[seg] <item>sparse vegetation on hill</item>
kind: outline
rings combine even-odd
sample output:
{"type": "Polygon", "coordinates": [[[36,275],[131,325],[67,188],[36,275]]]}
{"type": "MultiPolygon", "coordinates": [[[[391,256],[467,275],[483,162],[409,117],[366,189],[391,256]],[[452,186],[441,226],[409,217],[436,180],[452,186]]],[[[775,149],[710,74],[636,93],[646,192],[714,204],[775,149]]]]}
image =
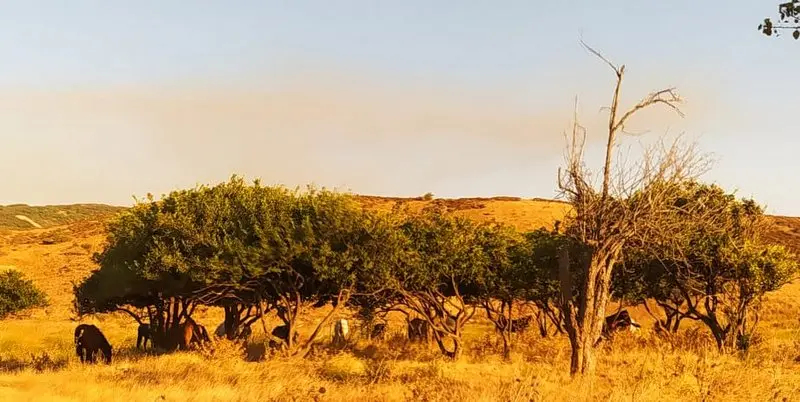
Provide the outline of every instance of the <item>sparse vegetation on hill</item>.
{"type": "Polygon", "coordinates": [[[102,219],[111,216],[125,208],[100,204],[85,204],[38,206],[31,206],[23,204],[14,204],[0,207],[0,230],[21,230],[43,228],[48,228],[91,219],[102,219]]]}

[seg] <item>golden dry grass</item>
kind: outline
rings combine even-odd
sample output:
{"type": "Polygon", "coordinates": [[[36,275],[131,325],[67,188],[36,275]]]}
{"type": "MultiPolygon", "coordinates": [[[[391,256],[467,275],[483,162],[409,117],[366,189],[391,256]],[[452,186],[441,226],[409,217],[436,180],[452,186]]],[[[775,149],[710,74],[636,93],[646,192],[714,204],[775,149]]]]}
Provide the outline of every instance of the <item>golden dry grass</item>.
{"type": "MultiPolygon", "coordinates": [[[[745,356],[717,355],[704,328],[688,324],[675,339],[659,339],[649,329],[652,320],[639,308],[631,314],[644,325],[641,334],[623,334],[600,350],[596,377],[572,380],[567,375],[570,348],[563,337],[544,339],[533,333],[521,337],[509,363],[501,361],[498,341],[485,317],[478,317],[467,325],[465,357],[456,363],[442,359],[434,346],[409,345],[399,336],[384,342],[354,341],[352,346],[340,352],[327,348],[327,330],[318,351],[309,359],[296,361],[272,356],[253,363],[247,360],[264,352],[258,341],[265,339],[260,325],[255,326],[255,343],[243,352],[227,342],[216,343],[213,353],[203,351],[154,356],[135,350],[136,324],[124,316],[111,315],[85,320],[97,324],[116,348],[113,365],[83,366],[76,360],[71,335],[78,322],[70,321],[71,283],[85,277],[93,267],[90,253],[100,250],[104,239],[102,221],[74,223],[63,227],[0,232],[0,269],[19,269],[50,295],[52,306],[0,322],[0,400],[96,401],[105,400],[146,401],[262,401],[275,400],[384,401],[407,400],[436,401],[661,401],[665,400],[710,401],[800,401],[800,283],[792,284],[769,296],[761,324],[761,341],[745,356]]],[[[547,201],[470,199],[440,201],[458,214],[476,219],[499,219],[524,231],[550,225],[568,210],[565,204],[547,201]]],[[[772,235],[779,241],[793,243],[800,226],[795,218],[775,217],[779,230],[772,235]]],[[[223,317],[217,309],[205,309],[196,318],[212,332],[223,317]]],[[[373,197],[361,199],[370,208],[388,209],[399,200],[373,197]]],[[[308,334],[325,310],[310,313],[301,324],[301,335],[308,334]]],[[[396,319],[389,324],[392,331],[402,332],[402,323],[396,319]]],[[[413,208],[421,208],[425,201],[401,200],[413,208]]],[[[267,328],[275,324],[275,317],[269,318],[267,328]]]]}

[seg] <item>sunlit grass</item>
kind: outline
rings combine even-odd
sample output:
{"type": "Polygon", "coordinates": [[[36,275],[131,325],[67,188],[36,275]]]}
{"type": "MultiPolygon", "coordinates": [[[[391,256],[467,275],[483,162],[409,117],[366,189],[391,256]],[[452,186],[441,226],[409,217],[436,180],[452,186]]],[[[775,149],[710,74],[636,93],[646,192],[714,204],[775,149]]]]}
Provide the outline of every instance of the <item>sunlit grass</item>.
{"type": "MultiPolygon", "coordinates": [[[[135,322],[119,317],[96,321],[116,348],[113,365],[81,366],[73,352],[72,331],[76,323],[68,321],[47,322],[35,319],[5,321],[0,336],[0,400],[60,400],[90,401],[113,400],[145,401],[162,400],[203,401],[328,400],[334,401],[371,400],[488,401],[634,401],[695,400],[740,401],[797,400],[800,396],[800,343],[784,329],[780,338],[767,337],[746,356],[720,355],[710,345],[711,341],[701,327],[690,327],[668,342],[648,332],[641,334],[622,334],[600,349],[597,376],[585,379],[568,378],[569,348],[565,337],[542,339],[534,332],[519,337],[510,361],[502,360],[496,336],[485,330],[485,321],[472,325],[464,357],[455,363],[440,357],[435,345],[411,345],[398,335],[381,342],[357,340],[342,352],[326,346],[327,337],[310,359],[291,359],[273,356],[259,362],[247,362],[245,352],[226,341],[217,341],[213,351],[180,352],[157,356],[135,350],[135,322]]],[[[211,329],[219,317],[208,314],[200,320],[211,329]]],[[[256,331],[255,342],[263,341],[263,333],[256,331]]]]}

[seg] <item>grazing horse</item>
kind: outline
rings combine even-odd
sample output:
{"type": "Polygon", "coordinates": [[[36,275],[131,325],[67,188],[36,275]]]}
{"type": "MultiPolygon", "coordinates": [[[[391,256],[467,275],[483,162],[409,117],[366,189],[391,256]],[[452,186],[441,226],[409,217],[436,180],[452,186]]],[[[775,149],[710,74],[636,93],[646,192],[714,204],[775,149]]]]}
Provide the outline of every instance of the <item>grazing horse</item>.
{"type": "MultiPolygon", "coordinates": [[[[235,335],[234,339],[247,340],[252,334],[252,330],[249,325],[242,324],[235,335]]],[[[222,322],[215,330],[214,335],[218,338],[222,338],[227,336],[227,332],[225,326],[225,322],[222,322]]]]}
{"type": "Polygon", "coordinates": [[[152,338],[149,324],[140,324],[137,330],[137,349],[141,347],[145,349],[147,348],[147,342],[150,341],[151,347],[152,349],[153,345],[152,338]]]}
{"type": "Polygon", "coordinates": [[[429,340],[429,333],[430,329],[429,327],[429,323],[423,319],[417,318],[408,321],[407,331],[409,340],[413,341],[418,340],[429,340]]]}
{"type": "Polygon", "coordinates": [[[370,338],[373,339],[383,339],[385,334],[386,328],[386,323],[378,323],[374,325],[370,334],[370,338]]]}
{"type": "Polygon", "coordinates": [[[187,318],[187,320],[176,328],[173,333],[173,343],[181,350],[187,350],[194,344],[201,344],[205,342],[209,342],[210,340],[208,333],[204,326],[198,324],[190,318],[187,318]]]}
{"type": "Polygon", "coordinates": [[[623,309],[617,313],[607,316],[604,323],[603,329],[603,333],[607,335],[614,332],[625,328],[631,332],[636,332],[641,326],[640,324],[634,321],[627,310],[623,309]]]}
{"type": "Polygon", "coordinates": [[[599,344],[604,339],[609,339],[613,333],[622,330],[627,330],[631,332],[637,332],[641,326],[641,325],[633,320],[629,313],[625,308],[617,313],[608,316],[604,319],[601,336],[595,344],[599,344]]]}
{"type": "MultiPolygon", "coordinates": [[[[289,332],[289,325],[281,325],[275,327],[270,333],[277,338],[281,339],[284,343],[288,344],[289,332]]],[[[292,339],[292,343],[296,344],[298,340],[298,333],[294,332],[292,339]]]]}
{"type": "Polygon", "coordinates": [[[74,330],[74,339],[76,347],[76,353],[82,363],[87,361],[90,363],[96,363],[96,358],[95,356],[98,351],[101,351],[107,364],[110,364],[112,359],[112,347],[100,330],[96,326],[89,324],[81,324],[74,330]]]}

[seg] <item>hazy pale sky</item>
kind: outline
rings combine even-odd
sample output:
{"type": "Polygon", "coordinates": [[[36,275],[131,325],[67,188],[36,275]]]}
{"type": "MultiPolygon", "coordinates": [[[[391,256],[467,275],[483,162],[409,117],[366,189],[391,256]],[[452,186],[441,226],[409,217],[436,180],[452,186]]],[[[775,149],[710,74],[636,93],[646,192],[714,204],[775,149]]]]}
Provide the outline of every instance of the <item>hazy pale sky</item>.
{"type": "Polygon", "coordinates": [[[672,0],[668,1],[320,1],[22,0],[0,2],[0,203],[42,204],[87,202],[131,205],[132,196],[221,181],[236,173],[271,184],[302,185],[312,183],[366,194],[412,196],[432,192],[439,197],[508,195],[550,197],[556,194],[556,172],[563,159],[563,131],[569,127],[574,96],[580,97],[580,113],[593,141],[602,139],[603,106],[609,103],[614,77],[610,69],[579,46],[580,37],[618,63],[628,65],[622,98],[627,106],[652,90],[675,86],[686,100],[684,120],[659,110],[641,115],[629,129],[649,132],[638,138],[624,138],[625,144],[682,132],[718,161],[704,178],[767,205],[770,214],[800,215],[794,174],[800,169],[793,118],[796,68],[800,63],[800,41],[764,37],[755,28],[763,18],[777,14],[777,2],[672,0]]]}

